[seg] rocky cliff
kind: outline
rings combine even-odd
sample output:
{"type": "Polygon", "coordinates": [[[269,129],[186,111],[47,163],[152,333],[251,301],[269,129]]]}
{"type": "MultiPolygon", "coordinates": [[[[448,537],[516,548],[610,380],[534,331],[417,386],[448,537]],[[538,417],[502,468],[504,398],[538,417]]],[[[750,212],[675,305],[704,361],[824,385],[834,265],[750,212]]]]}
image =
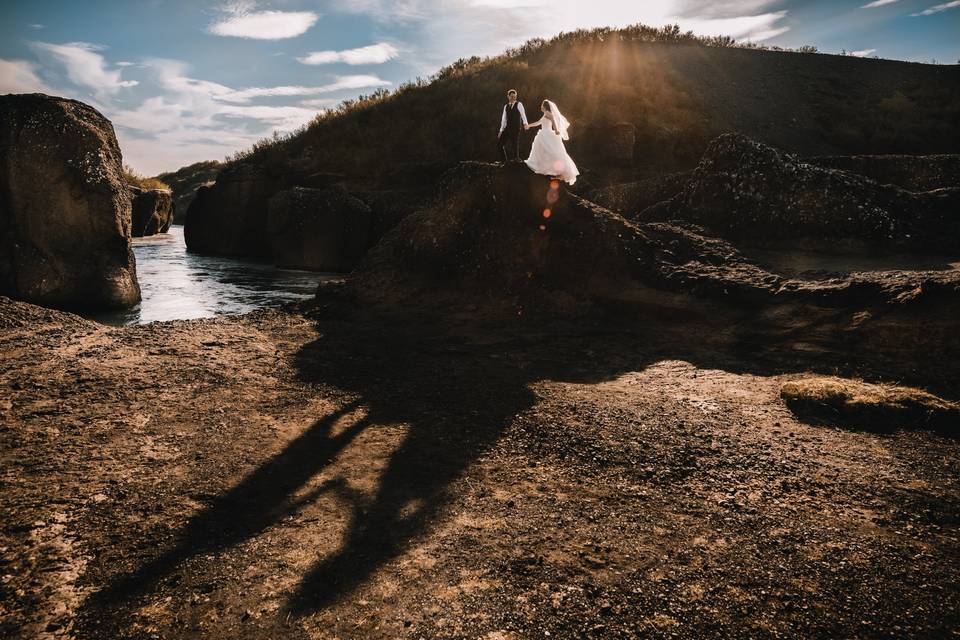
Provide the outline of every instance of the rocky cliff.
{"type": "Polygon", "coordinates": [[[133,237],[147,236],[166,232],[169,228],[173,221],[175,213],[173,199],[171,191],[163,189],[143,189],[131,186],[130,190],[132,198],[131,233],[133,237]]]}
{"type": "Polygon", "coordinates": [[[295,267],[323,271],[349,271],[358,263],[368,248],[371,241],[372,215],[369,205],[349,194],[341,185],[322,189],[297,188],[279,192],[270,199],[268,204],[267,233],[271,259],[279,267],[295,267]]]}
{"type": "Polygon", "coordinates": [[[0,178],[0,291],[11,296],[55,307],[130,307],[141,300],[129,239],[131,234],[131,199],[122,175],[121,153],[111,123],[92,107],[77,101],[37,94],[0,96],[0,178]]]}

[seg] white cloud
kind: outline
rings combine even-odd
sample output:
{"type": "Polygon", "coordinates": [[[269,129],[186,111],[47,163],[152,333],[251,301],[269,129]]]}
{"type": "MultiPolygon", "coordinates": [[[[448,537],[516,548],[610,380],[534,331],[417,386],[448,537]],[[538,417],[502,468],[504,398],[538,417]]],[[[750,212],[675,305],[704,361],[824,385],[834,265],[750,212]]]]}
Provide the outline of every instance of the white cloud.
{"type": "Polygon", "coordinates": [[[911,14],[912,17],[933,15],[953,8],[960,7],[960,0],[954,0],[946,3],[935,5],[929,8],[919,12],[911,14]]]}
{"type": "Polygon", "coordinates": [[[301,63],[311,65],[318,65],[334,63],[345,63],[350,65],[381,64],[395,58],[399,55],[399,51],[394,45],[387,43],[380,43],[359,48],[337,51],[329,50],[310,53],[306,56],[298,59],[301,63]]]}
{"type": "Polygon", "coordinates": [[[364,14],[388,28],[401,21],[406,28],[405,42],[423,43],[404,52],[404,60],[424,76],[457,58],[475,55],[494,55],[534,37],[551,37],[562,31],[600,27],[622,27],[640,22],[654,26],[678,23],[682,29],[708,35],[728,35],[739,40],[765,41],[787,32],[789,15],[786,10],[774,10],[781,0],[648,0],[628,2],[623,0],[439,0],[354,0],[330,6],[338,11],[364,14]]]}
{"type": "Polygon", "coordinates": [[[347,76],[336,76],[333,82],[325,85],[311,87],[303,86],[283,86],[256,88],[256,87],[222,93],[215,96],[219,100],[234,103],[245,103],[254,98],[263,97],[290,96],[301,96],[314,95],[339,91],[389,86],[391,82],[382,79],[374,75],[351,75],[347,76]]]}
{"type": "Polygon", "coordinates": [[[878,50],[874,48],[860,50],[848,52],[848,55],[855,57],[868,57],[873,55],[877,51],[878,50]]]}
{"type": "Polygon", "coordinates": [[[875,8],[891,4],[898,2],[900,0],[875,0],[862,6],[861,8],[869,9],[870,8],[875,8]]]}
{"type": "Polygon", "coordinates": [[[319,18],[318,14],[311,11],[288,12],[284,11],[260,11],[256,12],[243,10],[227,18],[209,25],[209,31],[215,35],[255,39],[271,40],[292,38],[301,35],[311,28],[319,18]]]}
{"type": "Polygon", "coordinates": [[[246,147],[275,130],[289,131],[309,122],[319,109],[341,101],[332,97],[301,101],[295,105],[265,105],[251,103],[258,98],[307,96],[372,87],[386,86],[391,83],[374,75],[335,76],[328,84],[307,87],[298,85],[236,89],[215,82],[189,77],[189,67],[182,61],[167,59],[147,59],[143,65],[149,75],[149,84],[155,83],[162,94],[148,99],[134,108],[122,108],[108,104],[100,108],[115,124],[124,154],[138,170],[150,174],[179,167],[204,158],[218,158],[246,147]]]}
{"type": "Polygon", "coordinates": [[[298,103],[302,106],[320,109],[324,109],[335,105],[341,102],[342,100],[335,98],[317,98],[315,99],[303,100],[298,103]]]}
{"type": "Polygon", "coordinates": [[[0,59],[0,94],[15,93],[32,93],[36,92],[53,93],[49,87],[37,76],[31,63],[23,60],[10,60],[0,59]]]}
{"type": "Polygon", "coordinates": [[[38,23],[33,23],[29,25],[27,25],[31,28],[37,30],[43,29],[47,26],[46,25],[38,23]]]}
{"type": "Polygon", "coordinates": [[[101,99],[116,92],[120,89],[135,86],[139,82],[131,80],[121,80],[121,70],[109,70],[103,56],[97,52],[104,47],[82,42],[58,44],[35,42],[31,45],[38,51],[49,55],[64,66],[69,79],[74,83],[94,90],[94,95],[101,99]]]}

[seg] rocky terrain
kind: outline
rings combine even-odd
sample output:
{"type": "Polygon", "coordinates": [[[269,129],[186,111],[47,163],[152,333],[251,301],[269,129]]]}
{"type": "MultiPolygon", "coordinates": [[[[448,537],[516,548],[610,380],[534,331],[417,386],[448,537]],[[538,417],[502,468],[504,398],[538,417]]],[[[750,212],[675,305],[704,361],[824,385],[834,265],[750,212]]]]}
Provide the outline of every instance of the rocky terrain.
{"type": "Polygon", "coordinates": [[[722,236],[754,243],[795,243],[805,240],[822,243],[840,239],[853,239],[915,251],[960,252],[960,186],[919,192],[909,191],[890,184],[883,184],[851,172],[817,166],[739,135],[727,134],[713,141],[677,196],[635,214],[635,219],[645,221],[685,220],[704,225],[722,236]]]}
{"type": "Polygon", "coordinates": [[[93,108],[81,102],[38,94],[0,96],[0,122],[5,123],[0,135],[0,292],[49,306],[65,308],[126,308],[140,302],[140,291],[129,240],[131,235],[131,199],[122,176],[122,157],[111,123],[93,108]]]}
{"type": "MultiPolygon", "coordinates": [[[[336,134],[324,123],[223,166],[215,182],[198,187],[186,215],[185,236],[190,251],[261,258],[280,265],[351,272],[341,280],[323,279],[314,301],[232,317],[109,327],[0,295],[0,636],[16,638],[637,638],[939,638],[960,635],[960,386],[960,226],[955,156],[823,155],[873,149],[874,140],[847,139],[822,124],[837,108],[829,90],[856,76],[850,110],[898,91],[915,98],[916,126],[890,133],[894,151],[956,134],[946,118],[956,71],[850,59],[820,69],[814,56],[677,46],[672,49],[616,38],[524,53],[524,76],[576,53],[600,58],[631,53],[632,64],[606,66],[595,98],[640,110],[576,121],[589,168],[575,190],[519,165],[456,160],[479,155],[473,139],[446,140],[453,158],[435,154],[416,116],[451,90],[462,96],[512,74],[512,65],[468,64],[430,84],[340,115],[336,134]],[[818,252],[802,267],[783,268],[792,255],[839,246],[852,249],[835,265],[818,252]],[[704,121],[699,115],[721,92],[736,90],[742,99],[704,121]],[[378,123],[409,119],[402,154],[378,123]],[[667,173],[637,165],[637,149],[655,148],[667,173]],[[789,127],[758,126],[760,112],[791,119],[789,127]],[[719,133],[745,123],[758,128],[757,138],[719,133]],[[341,134],[352,140],[357,155],[342,154],[341,134]],[[946,106],[931,116],[921,97],[946,106]]],[[[79,297],[95,282],[112,304],[136,285],[128,237],[169,226],[175,195],[144,192],[133,201],[119,178],[120,156],[109,123],[81,102],[17,95],[0,103],[22,127],[0,142],[3,164],[0,239],[15,258],[0,275],[27,273],[52,290],[79,297]],[[53,146],[49,127],[33,125],[29,110],[81,133],[53,146]],[[59,188],[36,181],[39,153],[59,188]],[[44,258],[39,271],[22,255],[44,258]]],[[[4,288],[18,297],[37,299],[27,288],[4,288]]]]}
{"type": "MultiPolygon", "coordinates": [[[[0,504],[0,632],[22,638],[529,637],[909,637],[948,637],[960,630],[958,486],[960,270],[872,271],[818,279],[792,278],[770,271],[727,242],[686,223],[630,221],[523,167],[467,162],[446,174],[427,206],[401,219],[364,258],[346,282],[325,282],[313,302],[236,317],[115,328],[0,298],[1,481],[0,504]]],[[[296,208],[300,199],[349,198],[344,190],[293,191],[269,210],[296,208]]]]}
{"type": "MultiPolygon", "coordinates": [[[[938,435],[927,421],[893,412],[880,423],[794,405],[786,391],[816,373],[884,380],[885,355],[838,341],[830,351],[808,341],[799,323],[785,335],[770,330],[767,312],[651,295],[643,314],[616,309],[563,313],[531,307],[483,320],[483,303],[440,315],[431,299],[419,311],[357,306],[340,289],[299,310],[267,311],[239,317],[110,328],[28,305],[0,299],[0,456],[0,563],[0,632],[13,638],[321,638],[332,637],[566,638],[837,637],[948,637],[960,626],[957,422],[938,435]]],[[[958,390],[929,364],[912,377],[941,388],[937,402],[949,412],[958,390]]]]}
{"type": "Polygon", "coordinates": [[[160,233],[165,233],[173,222],[175,216],[172,191],[161,189],[145,189],[129,186],[132,198],[131,225],[131,237],[138,237],[148,236],[160,233]]]}

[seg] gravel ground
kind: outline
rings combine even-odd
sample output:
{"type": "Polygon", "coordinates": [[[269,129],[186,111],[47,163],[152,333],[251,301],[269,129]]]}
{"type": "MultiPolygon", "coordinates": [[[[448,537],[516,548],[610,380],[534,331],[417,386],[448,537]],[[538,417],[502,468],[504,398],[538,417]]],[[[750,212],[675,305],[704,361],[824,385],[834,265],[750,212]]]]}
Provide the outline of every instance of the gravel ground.
{"type": "Polygon", "coordinates": [[[756,343],[721,315],[675,322],[605,318],[552,319],[525,317],[503,324],[311,310],[262,311],[247,316],[112,328],[0,298],[0,636],[16,638],[728,638],[943,638],[960,636],[960,443],[923,430],[882,434],[807,421],[791,413],[779,397],[780,384],[812,371],[833,373],[829,354],[784,352],[756,343]]]}

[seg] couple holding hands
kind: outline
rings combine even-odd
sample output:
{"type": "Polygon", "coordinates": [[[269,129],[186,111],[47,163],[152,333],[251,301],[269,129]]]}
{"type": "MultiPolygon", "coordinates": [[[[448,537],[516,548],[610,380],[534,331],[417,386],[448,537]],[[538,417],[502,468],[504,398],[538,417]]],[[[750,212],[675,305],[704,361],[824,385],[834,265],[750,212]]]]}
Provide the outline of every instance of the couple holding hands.
{"type": "Polygon", "coordinates": [[[503,162],[519,161],[519,143],[521,130],[541,127],[533,142],[529,158],[524,161],[530,169],[536,173],[558,178],[573,185],[580,171],[567,153],[563,141],[569,139],[568,129],[570,124],[551,100],[544,100],[541,104],[542,117],[534,123],[529,123],[523,106],[518,100],[517,90],[510,89],[507,94],[508,103],[503,106],[499,136],[499,148],[503,162]]]}

